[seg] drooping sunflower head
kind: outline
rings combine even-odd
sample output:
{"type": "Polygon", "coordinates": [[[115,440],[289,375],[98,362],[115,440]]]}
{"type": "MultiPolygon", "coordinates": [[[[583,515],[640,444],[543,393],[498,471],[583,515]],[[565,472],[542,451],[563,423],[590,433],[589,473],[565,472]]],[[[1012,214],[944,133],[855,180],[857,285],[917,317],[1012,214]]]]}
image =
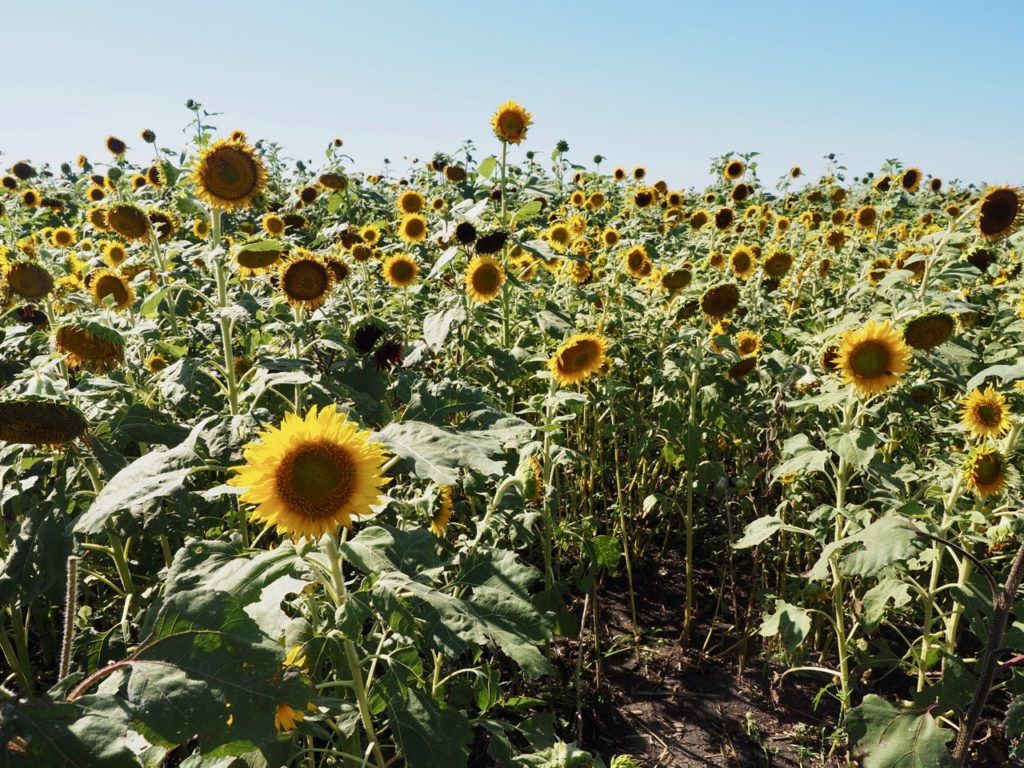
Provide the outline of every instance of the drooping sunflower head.
{"type": "Polygon", "coordinates": [[[983,390],[976,388],[961,400],[961,422],[970,432],[975,437],[983,439],[1000,436],[1010,428],[1010,409],[1003,395],[990,386],[983,390]]]}
{"type": "Polygon", "coordinates": [[[955,319],[950,315],[943,312],[933,312],[918,316],[910,321],[904,329],[903,338],[907,345],[915,349],[926,350],[939,346],[949,339],[955,327],[955,319]]]}
{"type": "Polygon", "coordinates": [[[346,177],[339,173],[330,172],[319,175],[318,179],[318,183],[325,188],[337,191],[344,191],[348,185],[348,181],[346,177]]]}
{"type": "Polygon", "coordinates": [[[699,230],[705,226],[709,219],[710,215],[708,211],[701,209],[693,212],[690,217],[689,222],[692,229],[699,230]]]}
{"type": "Polygon", "coordinates": [[[222,139],[203,149],[195,160],[192,174],[199,196],[212,206],[226,210],[244,209],[250,207],[254,196],[260,193],[266,184],[267,178],[263,160],[252,147],[243,140],[222,139]]]}
{"type": "Polygon", "coordinates": [[[396,205],[399,211],[404,214],[412,214],[421,212],[425,204],[425,198],[421,193],[415,190],[405,190],[397,198],[396,205]]]}
{"type": "Polygon", "coordinates": [[[300,189],[298,193],[298,197],[300,206],[308,206],[313,204],[319,195],[319,189],[315,186],[308,185],[300,189]]]}
{"type": "Polygon", "coordinates": [[[1024,194],[1018,187],[1002,186],[987,189],[980,203],[978,217],[978,226],[981,236],[987,239],[1000,239],[1013,234],[1021,225],[1024,220],[1024,194]]]}
{"type": "Polygon", "coordinates": [[[532,115],[516,102],[509,100],[500,106],[493,116],[491,122],[492,128],[497,138],[508,143],[519,144],[525,138],[528,128],[532,123],[532,115]]]}
{"type": "Polygon", "coordinates": [[[468,265],[465,276],[466,292],[475,302],[485,303],[491,301],[499,295],[505,279],[505,273],[499,260],[489,256],[477,256],[468,265]]]}
{"type": "Polygon", "coordinates": [[[333,273],[319,257],[309,252],[300,250],[296,257],[281,264],[278,273],[279,286],[290,305],[311,310],[318,308],[326,302],[334,283],[333,273]]]}
{"type": "Polygon", "coordinates": [[[968,456],[965,465],[967,484],[978,496],[983,498],[1000,493],[1007,485],[1008,467],[1006,459],[996,447],[986,447],[975,448],[968,456]]]}
{"type": "Polygon", "coordinates": [[[566,386],[581,383],[600,370],[605,362],[607,344],[604,338],[594,333],[579,333],[572,336],[561,345],[548,361],[548,368],[557,383],[562,386],[566,386]]]}
{"type": "Polygon", "coordinates": [[[428,229],[427,221],[422,215],[416,214],[406,214],[401,218],[398,229],[399,235],[404,242],[412,244],[421,242],[427,237],[428,229]]]}
{"type": "Polygon", "coordinates": [[[267,243],[254,243],[241,247],[235,255],[235,261],[242,276],[246,277],[271,271],[279,265],[282,255],[281,249],[273,242],[267,243]]]}
{"type": "Polygon", "coordinates": [[[54,284],[53,276],[42,266],[32,261],[22,261],[14,264],[7,270],[5,280],[7,287],[14,293],[21,297],[30,301],[36,301],[45,297],[53,290],[54,284]]]}
{"type": "Polygon", "coordinates": [[[687,287],[692,281],[692,274],[690,270],[685,267],[680,269],[674,269],[663,272],[660,277],[660,281],[661,287],[673,295],[679,291],[687,287]]]}
{"type": "Polygon", "coordinates": [[[738,381],[746,376],[756,368],[758,361],[758,357],[754,354],[753,356],[745,357],[738,361],[732,364],[728,370],[727,374],[730,379],[734,381],[738,381]]]}
{"type": "Polygon", "coordinates": [[[879,323],[871,320],[863,328],[846,332],[841,340],[837,363],[846,383],[852,385],[860,392],[868,396],[884,392],[897,384],[901,374],[909,369],[910,349],[888,321],[879,323]]]}
{"type": "Polygon", "coordinates": [[[108,227],[116,232],[127,240],[145,240],[150,234],[150,221],[145,211],[138,207],[130,204],[115,204],[106,208],[106,220],[108,227]]]}
{"type": "Polygon", "coordinates": [[[648,255],[645,247],[641,245],[637,245],[627,250],[623,257],[623,263],[630,275],[636,278],[644,278],[651,274],[653,267],[653,263],[648,255]]]}
{"type": "Polygon", "coordinates": [[[730,257],[730,263],[732,271],[739,279],[744,280],[748,279],[754,272],[756,268],[756,260],[753,251],[748,246],[740,245],[734,249],[730,257]]]}
{"type": "Polygon", "coordinates": [[[131,308],[135,300],[135,293],[131,284],[120,274],[108,269],[102,269],[93,275],[90,284],[90,291],[97,306],[103,307],[107,306],[116,311],[122,311],[131,308]]]}
{"type": "Polygon", "coordinates": [[[352,271],[350,266],[340,258],[333,256],[329,256],[323,260],[332,273],[336,283],[341,283],[348,279],[351,275],[352,271]]]}
{"type": "Polygon", "coordinates": [[[90,321],[74,321],[58,328],[54,337],[54,346],[57,351],[66,356],[68,366],[73,370],[84,369],[94,373],[104,373],[116,369],[124,362],[124,342],[122,337],[114,330],[90,321]]]}
{"type": "Polygon", "coordinates": [[[702,311],[711,318],[717,319],[723,317],[733,311],[738,305],[740,296],[738,287],[731,283],[722,283],[706,290],[700,300],[700,306],[702,311]]]}
{"type": "Polygon", "coordinates": [[[239,496],[242,502],[256,504],[251,519],[273,525],[279,533],[297,539],[302,537],[317,538],[326,533],[335,533],[340,525],[351,529],[352,518],[372,514],[371,507],[381,501],[381,489],[388,482],[382,471],[386,456],[382,445],[371,440],[371,431],[363,430],[332,406],[320,410],[314,405],[304,417],[288,413],[280,425],[261,432],[258,440],[245,446],[243,452],[245,463],[232,469],[236,473],[228,483],[246,490],[239,496]]]}
{"type": "Polygon", "coordinates": [[[0,442],[53,447],[67,444],[81,437],[89,425],[82,413],[71,404],[49,400],[27,399],[0,401],[0,442]]]}
{"type": "Polygon", "coordinates": [[[383,274],[388,283],[397,288],[407,287],[413,283],[418,275],[419,267],[416,261],[406,254],[402,253],[395,253],[382,263],[383,274]]]}

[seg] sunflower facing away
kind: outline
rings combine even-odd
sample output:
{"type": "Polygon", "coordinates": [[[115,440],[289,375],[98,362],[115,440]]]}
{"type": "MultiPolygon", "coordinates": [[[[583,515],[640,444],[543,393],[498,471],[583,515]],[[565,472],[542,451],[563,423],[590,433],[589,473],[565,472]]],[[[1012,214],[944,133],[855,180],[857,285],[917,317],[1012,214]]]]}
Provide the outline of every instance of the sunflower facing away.
{"type": "Polygon", "coordinates": [[[508,143],[519,144],[525,138],[528,128],[532,123],[532,115],[516,102],[509,100],[500,106],[491,119],[492,128],[497,138],[508,143]]]}
{"type": "Polygon", "coordinates": [[[267,179],[263,162],[255,150],[243,140],[237,141],[228,139],[218,141],[203,149],[195,161],[192,176],[200,197],[213,207],[228,210],[244,209],[250,207],[254,196],[265,187],[267,179]]]}
{"type": "Polygon", "coordinates": [[[388,480],[382,473],[386,457],[382,444],[371,441],[370,430],[362,430],[344,414],[332,407],[319,410],[314,405],[304,418],[292,413],[286,414],[281,424],[259,433],[259,441],[250,443],[243,449],[245,464],[232,469],[237,473],[228,483],[246,490],[240,497],[241,501],[257,505],[252,515],[253,520],[273,525],[279,533],[290,535],[296,539],[303,537],[317,538],[325,533],[334,533],[339,526],[352,527],[352,517],[371,514],[371,506],[380,501],[382,488],[388,480]]]}
{"type": "Polygon", "coordinates": [[[16,444],[26,444],[40,446],[55,446],[67,444],[80,437],[84,434],[88,425],[83,415],[73,405],[47,400],[11,400],[0,403],[0,441],[16,444]]]}
{"type": "Polygon", "coordinates": [[[437,537],[440,538],[444,536],[449,522],[451,518],[453,509],[452,486],[441,486],[439,495],[441,503],[438,512],[431,522],[430,527],[431,532],[437,537]]]}
{"type": "Polygon", "coordinates": [[[11,291],[25,299],[32,301],[40,299],[46,296],[53,290],[54,284],[53,278],[45,268],[33,262],[24,261],[16,263],[7,270],[6,277],[6,282],[11,291]]]}
{"type": "Polygon", "coordinates": [[[465,276],[466,291],[475,302],[485,303],[491,301],[499,295],[505,279],[505,273],[500,262],[495,258],[488,256],[477,256],[468,265],[465,276]]]}
{"type": "Polygon", "coordinates": [[[890,323],[869,321],[863,328],[845,333],[841,340],[837,361],[838,368],[842,372],[845,383],[853,385],[858,391],[869,396],[886,391],[897,383],[901,374],[909,369],[910,349],[890,323]]]}
{"type": "Polygon", "coordinates": [[[84,369],[94,373],[105,373],[119,367],[124,361],[124,341],[117,332],[94,323],[68,323],[57,329],[54,338],[54,345],[57,351],[66,356],[68,366],[73,370],[84,369]]]}
{"type": "Polygon", "coordinates": [[[606,359],[606,341],[599,335],[592,333],[580,333],[572,336],[560,346],[548,362],[548,368],[557,383],[563,386],[581,383],[601,369],[606,359]]]}
{"type": "Polygon", "coordinates": [[[994,447],[980,447],[971,452],[966,461],[965,468],[968,487],[972,489],[982,498],[1000,493],[1007,484],[1007,463],[1001,452],[994,447]]]}
{"type": "Polygon", "coordinates": [[[996,437],[1006,432],[1010,426],[1010,413],[1009,408],[1002,394],[990,386],[984,390],[975,388],[961,400],[961,422],[970,432],[974,437],[983,438],[996,437]]]}

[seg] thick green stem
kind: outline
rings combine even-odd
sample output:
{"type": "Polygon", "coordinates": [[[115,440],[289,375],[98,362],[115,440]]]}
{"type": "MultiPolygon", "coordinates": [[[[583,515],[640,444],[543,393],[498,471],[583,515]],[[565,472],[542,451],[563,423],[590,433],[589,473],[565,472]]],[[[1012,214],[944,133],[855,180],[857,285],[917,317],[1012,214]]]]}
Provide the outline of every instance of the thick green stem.
{"type": "MultiPolygon", "coordinates": [[[[223,356],[228,392],[230,414],[235,415],[239,413],[238,398],[238,388],[231,337],[233,323],[225,310],[228,306],[227,284],[228,280],[227,271],[223,255],[217,253],[214,263],[214,272],[216,283],[223,356]]],[[[211,207],[211,248],[218,249],[221,245],[221,210],[211,207]]]]}

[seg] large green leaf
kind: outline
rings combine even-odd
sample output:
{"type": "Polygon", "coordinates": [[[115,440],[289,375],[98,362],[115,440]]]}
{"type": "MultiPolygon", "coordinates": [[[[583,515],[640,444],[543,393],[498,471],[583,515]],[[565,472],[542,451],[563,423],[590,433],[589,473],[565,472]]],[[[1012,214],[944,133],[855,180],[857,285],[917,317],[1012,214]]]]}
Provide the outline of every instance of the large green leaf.
{"type": "Polygon", "coordinates": [[[440,704],[425,693],[415,688],[409,688],[406,698],[396,694],[388,703],[389,722],[399,750],[410,768],[456,768],[467,765],[469,754],[468,746],[473,741],[473,734],[466,716],[457,710],[440,704]]]}
{"type": "Polygon", "coordinates": [[[758,545],[773,536],[784,524],[779,516],[765,516],[755,520],[746,526],[742,537],[732,546],[736,549],[743,549],[758,545]]]}
{"type": "Polygon", "coordinates": [[[792,653],[803,641],[811,629],[811,618],[810,613],[799,607],[780,599],[776,601],[774,614],[765,616],[759,633],[765,637],[780,636],[786,650],[792,653]]]}
{"type": "Polygon", "coordinates": [[[439,564],[436,552],[436,538],[425,528],[401,530],[385,524],[371,526],[364,529],[353,539],[342,545],[341,549],[346,559],[366,573],[377,573],[387,570],[397,570],[413,576],[439,564]]]}
{"type": "Polygon", "coordinates": [[[814,447],[807,436],[803,434],[797,434],[785,441],[783,445],[783,454],[788,458],[772,470],[773,477],[778,478],[788,474],[798,474],[808,472],[818,472],[823,471],[829,454],[814,447]]]}
{"type": "Polygon", "coordinates": [[[825,440],[828,446],[850,465],[859,469],[868,465],[876,452],[877,437],[871,430],[859,428],[853,428],[847,431],[836,430],[830,433],[825,440]]]}
{"type": "Polygon", "coordinates": [[[417,477],[435,482],[442,485],[454,485],[458,483],[460,470],[467,470],[487,476],[499,475],[503,470],[504,462],[493,459],[504,452],[500,442],[485,432],[458,432],[424,422],[408,421],[390,423],[374,436],[405,461],[417,477]]]}
{"type": "Polygon", "coordinates": [[[36,504],[23,519],[19,530],[12,538],[7,556],[0,564],[0,606],[10,605],[17,598],[21,604],[27,604],[40,595],[54,589],[59,593],[63,591],[66,558],[71,553],[71,541],[65,530],[65,523],[58,518],[56,508],[36,504]]]}
{"type": "Polygon", "coordinates": [[[860,759],[864,768],[949,768],[952,764],[945,745],[954,735],[947,729],[939,727],[930,712],[917,710],[899,710],[877,695],[872,694],[865,697],[862,705],[850,711],[847,722],[855,758],[860,759]]]}

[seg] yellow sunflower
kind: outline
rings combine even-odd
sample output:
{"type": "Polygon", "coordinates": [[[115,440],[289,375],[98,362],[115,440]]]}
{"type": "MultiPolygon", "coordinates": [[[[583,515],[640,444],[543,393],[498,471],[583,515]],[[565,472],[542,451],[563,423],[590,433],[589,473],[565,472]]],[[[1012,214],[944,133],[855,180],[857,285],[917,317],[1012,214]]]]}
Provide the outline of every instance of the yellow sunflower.
{"type": "Polygon", "coordinates": [[[243,140],[222,139],[203,149],[195,160],[192,174],[199,196],[213,207],[228,210],[244,209],[250,207],[252,200],[266,185],[267,178],[263,161],[253,148],[243,140]]]}
{"type": "Polygon", "coordinates": [[[1001,492],[1007,484],[1007,463],[1005,458],[998,449],[991,447],[980,447],[971,452],[966,461],[965,468],[968,487],[974,490],[980,497],[984,498],[1001,492]]]}
{"type": "Polygon", "coordinates": [[[262,217],[261,224],[262,228],[268,235],[276,237],[282,235],[285,230],[285,225],[283,219],[279,216],[275,214],[268,214],[262,217]]]}
{"type": "Polygon", "coordinates": [[[505,279],[505,272],[499,260],[489,256],[477,256],[468,265],[465,276],[466,291],[475,302],[485,303],[491,301],[499,295],[505,279]]]}
{"type": "Polygon", "coordinates": [[[754,332],[747,330],[739,332],[736,337],[736,350],[742,357],[755,356],[759,356],[761,349],[761,341],[759,336],[754,332]]]}
{"type": "Polygon", "coordinates": [[[331,407],[319,410],[314,405],[304,418],[292,413],[286,414],[281,424],[259,433],[259,442],[248,443],[243,450],[245,464],[232,469],[236,474],[227,482],[245,490],[240,497],[241,501],[257,505],[252,515],[253,520],[273,525],[277,531],[297,539],[304,536],[317,538],[325,533],[334,533],[339,526],[352,527],[352,517],[371,514],[371,506],[381,501],[381,488],[388,482],[382,471],[386,458],[382,444],[371,441],[370,430],[362,430],[344,414],[331,407]]]}
{"type": "Polygon", "coordinates": [[[396,202],[398,210],[404,214],[413,214],[421,212],[425,205],[425,199],[422,194],[414,190],[406,190],[399,195],[396,202]]]}
{"type": "Polygon", "coordinates": [[[96,304],[101,307],[109,306],[116,311],[121,311],[130,308],[135,302],[135,293],[133,287],[123,276],[109,269],[103,269],[91,276],[90,289],[96,304]]]}
{"type": "Polygon", "coordinates": [[[422,215],[416,214],[407,214],[401,218],[399,225],[399,236],[404,242],[412,244],[421,242],[427,237],[428,229],[427,221],[422,215]]]}
{"type": "Polygon", "coordinates": [[[730,257],[730,262],[733,273],[741,280],[745,280],[752,276],[756,268],[756,260],[753,252],[749,247],[741,245],[734,249],[730,257]]]}
{"type": "Polygon", "coordinates": [[[124,245],[115,241],[106,240],[101,242],[101,251],[105,263],[112,268],[116,268],[122,264],[128,257],[128,252],[124,245]]]}
{"type": "Polygon", "coordinates": [[[636,278],[644,278],[651,274],[653,267],[653,263],[647,253],[646,249],[641,245],[637,245],[627,251],[623,256],[623,263],[630,275],[636,278]]]}
{"type": "Polygon", "coordinates": [[[1007,186],[988,188],[982,198],[979,208],[978,225],[981,235],[987,239],[997,239],[1009,236],[1019,228],[1024,220],[1024,195],[1019,188],[1007,186]]]}
{"type": "Polygon", "coordinates": [[[436,537],[440,538],[444,536],[452,515],[453,507],[453,494],[452,487],[446,485],[440,487],[440,506],[436,516],[432,520],[430,526],[430,530],[436,537]]]}
{"type": "Polygon", "coordinates": [[[890,323],[870,321],[861,329],[846,332],[841,340],[837,363],[845,382],[854,386],[864,395],[873,395],[886,391],[898,383],[900,375],[909,369],[910,349],[890,323]]]}
{"type": "Polygon", "coordinates": [[[311,310],[318,308],[326,302],[334,283],[334,274],[319,257],[300,249],[297,253],[297,257],[281,264],[278,271],[279,284],[289,304],[311,310]]]}
{"type": "Polygon", "coordinates": [[[388,283],[399,288],[408,286],[414,282],[419,272],[419,267],[416,261],[404,253],[396,253],[389,257],[382,265],[383,274],[388,283]]]}
{"type": "Polygon", "coordinates": [[[726,164],[723,170],[723,176],[729,180],[736,180],[742,177],[746,171],[746,167],[744,162],[740,160],[733,160],[726,164]]]}
{"type": "Polygon", "coordinates": [[[984,390],[976,388],[961,400],[961,422],[970,432],[974,437],[981,438],[995,437],[1004,434],[1010,427],[1010,410],[1002,394],[990,386],[984,390]]]}
{"type": "Polygon", "coordinates": [[[492,117],[491,124],[496,137],[503,141],[514,144],[518,144],[525,138],[528,128],[532,123],[532,115],[516,102],[510,100],[501,105],[492,117]]]}
{"type": "Polygon", "coordinates": [[[564,386],[581,383],[601,369],[606,360],[606,342],[604,338],[594,333],[578,333],[566,340],[548,361],[548,369],[558,384],[564,386]]]}

